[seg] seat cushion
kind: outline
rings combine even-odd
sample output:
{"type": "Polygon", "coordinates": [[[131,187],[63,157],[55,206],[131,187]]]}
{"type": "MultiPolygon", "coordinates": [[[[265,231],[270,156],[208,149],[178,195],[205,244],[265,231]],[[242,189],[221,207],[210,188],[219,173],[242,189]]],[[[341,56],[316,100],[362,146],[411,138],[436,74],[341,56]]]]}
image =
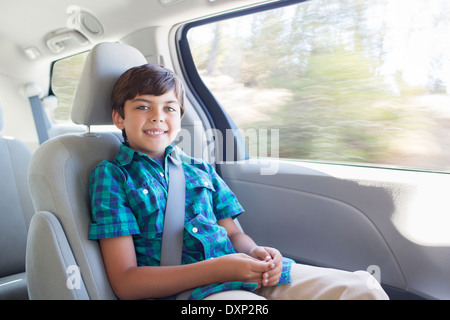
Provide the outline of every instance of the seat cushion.
{"type": "Polygon", "coordinates": [[[14,139],[0,138],[0,252],[0,299],[27,299],[27,292],[25,272],[25,262],[27,231],[30,219],[34,211],[33,208],[27,180],[27,171],[31,155],[31,150],[22,142],[14,139]]]}
{"type": "Polygon", "coordinates": [[[0,300],[28,300],[27,286],[26,273],[22,272],[23,273],[19,273],[1,278],[0,279],[0,300]]]}

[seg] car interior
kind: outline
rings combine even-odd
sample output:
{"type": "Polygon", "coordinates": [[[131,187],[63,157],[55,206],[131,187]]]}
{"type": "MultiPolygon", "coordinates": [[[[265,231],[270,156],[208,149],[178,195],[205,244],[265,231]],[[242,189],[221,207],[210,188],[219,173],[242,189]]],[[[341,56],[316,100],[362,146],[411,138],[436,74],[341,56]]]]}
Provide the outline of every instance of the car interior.
{"type": "Polygon", "coordinates": [[[366,270],[373,274],[392,300],[450,300],[450,232],[450,209],[446,186],[450,185],[448,141],[450,125],[450,48],[444,40],[450,29],[450,5],[444,0],[429,6],[422,0],[407,2],[348,0],[189,0],[37,1],[17,0],[2,4],[0,28],[0,300],[117,300],[108,282],[98,242],[88,239],[90,216],[89,173],[101,160],[114,158],[123,140],[120,131],[112,125],[110,100],[112,88],[119,75],[131,67],[149,63],[164,65],[180,76],[186,89],[186,112],[182,119],[182,130],[174,143],[185,153],[209,161],[236,195],[246,212],[239,217],[239,226],[259,244],[273,247],[298,263],[351,271],[366,270]],[[266,36],[276,29],[279,36],[266,36]],[[423,52],[414,49],[429,44],[423,52]],[[414,59],[409,52],[419,52],[414,59]],[[392,21],[405,22],[401,27],[392,21]]]}

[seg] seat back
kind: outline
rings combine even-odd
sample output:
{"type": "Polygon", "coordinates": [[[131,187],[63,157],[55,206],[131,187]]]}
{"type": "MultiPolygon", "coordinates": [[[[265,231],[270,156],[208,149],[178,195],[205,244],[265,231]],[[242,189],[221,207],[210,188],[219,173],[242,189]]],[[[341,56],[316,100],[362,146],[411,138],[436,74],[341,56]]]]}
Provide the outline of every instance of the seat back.
{"type": "MultiPolygon", "coordinates": [[[[34,211],[29,190],[27,176],[27,172],[32,153],[31,149],[26,146],[23,142],[15,139],[4,137],[0,137],[0,246],[0,299],[27,299],[25,268],[25,256],[27,232],[31,217],[34,211]]],[[[3,114],[0,108],[0,132],[3,128],[3,114]]]]}
{"type": "MultiPolygon", "coordinates": [[[[69,134],[52,138],[39,147],[32,158],[29,171],[30,188],[36,213],[31,221],[27,247],[27,266],[29,293],[31,299],[112,299],[116,298],[109,284],[98,243],[88,239],[90,217],[89,194],[89,173],[103,159],[112,159],[118,151],[121,142],[120,133],[90,133],[83,134],[69,134]]],[[[93,48],[88,56],[82,73],[72,109],[72,119],[75,123],[89,126],[96,125],[112,124],[110,100],[113,86],[119,76],[129,68],[147,63],[145,57],[137,50],[129,46],[117,43],[101,43],[93,48]]]]}

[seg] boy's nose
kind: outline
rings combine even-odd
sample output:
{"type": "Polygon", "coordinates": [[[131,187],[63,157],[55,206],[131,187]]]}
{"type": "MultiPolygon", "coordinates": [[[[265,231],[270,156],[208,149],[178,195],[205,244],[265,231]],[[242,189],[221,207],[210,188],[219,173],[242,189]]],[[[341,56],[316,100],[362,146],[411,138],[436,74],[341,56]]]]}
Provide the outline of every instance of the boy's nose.
{"type": "Polygon", "coordinates": [[[163,122],[164,120],[163,114],[159,112],[154,112],[151,117],[151,121],[155,123],[158,122],[163,122]]]}

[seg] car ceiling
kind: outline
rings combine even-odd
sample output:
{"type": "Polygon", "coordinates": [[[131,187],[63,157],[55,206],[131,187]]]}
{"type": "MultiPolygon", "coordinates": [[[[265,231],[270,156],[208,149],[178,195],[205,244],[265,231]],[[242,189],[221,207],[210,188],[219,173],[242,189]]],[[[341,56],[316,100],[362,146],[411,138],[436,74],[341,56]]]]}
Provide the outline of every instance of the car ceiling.
{"type": "Polygon", "coordinates": [[[37,59],[51,61],[77,52],[84,51],[82,47],[73,48],[58,54],[53,53],[46,45],[46,37],[51,33],[62,28],[66,28],[66,22],[69,15],[67,11],[69,6],[76,6],[94,15],[101,23],[104,29],[104,36],[98,39],[92,39],[84,50],[86,50],[96,42],[105,41],[115,41],[132,32],[151,26],[166,26],[185,21],[224,12],[236,7],[245,7],[263,1],[257,0],[173,0],[177,3],[162,6],[161,2],[170,0],[100,0],[96,1],[86,0],[38,0],[34,1],[24,0],[6,1],[2,0],[0,16],[0,72],[4,75],[15,76],[22,73],[21,68],[26,68],[33,64],[23,51],[27,48],[34,47],[39,51],[40,55],[37,59]]]}

